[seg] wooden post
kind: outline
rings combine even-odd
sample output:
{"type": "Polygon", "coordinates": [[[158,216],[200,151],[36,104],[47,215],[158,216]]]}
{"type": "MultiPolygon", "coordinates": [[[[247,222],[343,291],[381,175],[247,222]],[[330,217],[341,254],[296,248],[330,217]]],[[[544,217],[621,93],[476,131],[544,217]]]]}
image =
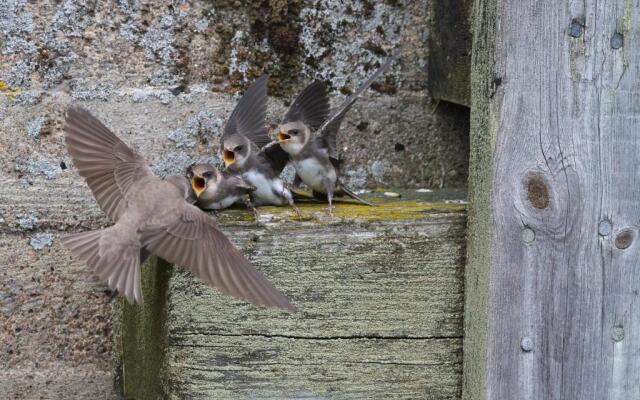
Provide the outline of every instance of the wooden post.
{"type": "Polygon", "coordinates": [[[162,378],[167,337],[166,319],[167,313],[166,307],[168,292],[168,282],[173,270],[172,265],[152,255],[144,264],[142,274],[142,285],[144,300],[144,305],[131,304],[123,296],[118,299],[118,305],[114,312],[114,317],[120,323],[114,324],[114,342],[116,357],[116,375],[120,393],[124,399],[149,400],[165,397],[165,391],[162,385],[162,378]]]}
{"type": "Polygon", "coordinates": [[[468,264],[466,281],[464,399],[640,399],[640,313],[637,309],[640,289],[638,226],[640,219],[640,38],[640,8],[635,1],[531,1],[477,0],[474,6],[473,47],[471,81],[471,154],[468,264]]]}

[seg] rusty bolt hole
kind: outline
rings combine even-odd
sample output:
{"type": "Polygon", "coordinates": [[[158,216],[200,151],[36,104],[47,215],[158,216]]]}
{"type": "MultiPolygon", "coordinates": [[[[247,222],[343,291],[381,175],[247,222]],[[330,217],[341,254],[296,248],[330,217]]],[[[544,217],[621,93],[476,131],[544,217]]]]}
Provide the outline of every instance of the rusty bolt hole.
{"type": "Polygon", "coordinates": [[[634,231],[630,230],[624,230],[617,234],[617,235],[615,239],[615,246],[619,249],[625,249],[629,247],[632,243],[634,239],[635,235],[634,231]]]}
{"type": "Polygon", "coordinates": [[[526,180],[527,199],[535,208],[540,209],[544,209],[548,207],[550,201],[549,196],[549,191],[547,185],[545,181],[540,175],[536,174],[528,174],[526,180]]]}

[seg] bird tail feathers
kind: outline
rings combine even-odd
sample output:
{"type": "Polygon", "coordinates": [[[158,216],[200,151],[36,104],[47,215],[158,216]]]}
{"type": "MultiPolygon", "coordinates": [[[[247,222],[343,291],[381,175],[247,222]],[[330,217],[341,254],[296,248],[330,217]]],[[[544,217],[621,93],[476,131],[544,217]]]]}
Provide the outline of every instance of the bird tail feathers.
{"type": "Polygon", "coordinates": [[[143,304],[143,297],[141,287],[141,260],[146,253],[140,247],[138,239],[127,234],[116,225],[106,229],[72,234],[62,238],[62,243],[77,257],[86,263],[98,276],[102,280],[106,282],[111,290],[116,290],[123,295],[132,303],[143,304]]]}
{"type": "Polygon", "coordinates": [[[363,199],[359,196],[349,189],[343,186],[341,186],[339,190],[334,194],[337,196],[347,196],[363,204],[370,206],[377,206],[377,205],[371,202],[367,201],[363,199]]]}

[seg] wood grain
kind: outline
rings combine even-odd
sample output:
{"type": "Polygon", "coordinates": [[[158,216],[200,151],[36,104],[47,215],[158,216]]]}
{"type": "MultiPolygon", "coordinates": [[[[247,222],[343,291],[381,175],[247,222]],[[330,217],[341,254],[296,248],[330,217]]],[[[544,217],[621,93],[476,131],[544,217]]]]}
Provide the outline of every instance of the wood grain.
{"type": "Polygon", "coordinates": [[[290,221],[260,229],[224,226],[228,233],[251,259],[300,309],[294,314],[259,308],[224,296],[206,287],[185,272],[177,269],[170,281],[168,311],[168,342],[165,387],[172,398],[281,398],[300,397],[304,392],[310,396],[380,398],[390,397],[440,399],[459,398],[461,381],[461,333],[463,292],[464,216],[458,212],[427,213],[421,218],[386,220],[363,223],[336,221],[330,224],[302,224],[290,221]]]}
{"type": "Polygon", "coordinates": [[[466,335],[487,332],[486,348],[477,340],[474,348],[468,347],[470,364],[477,363],[484,351],[486,361],[485,379],[469,369],[471,383],[464,392],[468,399],[631,399],[640,397],[640,356],[640,314],[634,311],[640,289],[638,229],[640,194],[637,167],[640,163],[640,125],[639,80],[640,46],[640,7],[632,1],[597,2],[593,1],[531,2],[481,1],[477,1],[477,23],[473,62],[474,76],[472,134],[481,154],[473,160],[471,175],[480,188],[491,187],[490,205],[486,194],[472,189],[470,198],[474,208],[487,207],[478,222],[471,225],[469,258],[480,257],[473,269],[481,284],[468,286],[467,314],[486,315],[484,328],[477,317],[468,323],[466,335]],[[488,309],[481,308],[483,295],[488,299],[488,309]]]}

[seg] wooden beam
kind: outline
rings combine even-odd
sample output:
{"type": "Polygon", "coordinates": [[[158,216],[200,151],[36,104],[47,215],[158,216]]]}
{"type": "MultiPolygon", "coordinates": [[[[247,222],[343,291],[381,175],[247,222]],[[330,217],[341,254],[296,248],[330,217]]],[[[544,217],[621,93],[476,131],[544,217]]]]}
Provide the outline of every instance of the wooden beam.
{"type": "Polygon", "coordinates": [[[640,397],[640,356],[640,314],[635,310],[640,290],[640,247],[637,224],[640,219],[640,176],[637,171],[640,160],[640,68],[640,7],[630,1],[547,1],[523,2],[496,0],[477,0],[474,7],[474,32],[471,83],[471,157],[468,264],[466,281],[464,399],[631,399],[640,397]]]}
{"type": "Polygon", "coordinates": [[[471,38],[470,22],[469,18],[473,2],[472,0],[437,0],[431,3],[431,28],[429,34],[429,55],[428,60],[429,72],[428,83],[431,96],[435,98],[466,106],[470,105],[469,85],[470,73],[471,38]]]}
{"type": "MultiPolygon", "coordinates": [[[[299,204],[304,214],[312,216],[303,222],[295,220],[287,208],[261,207],[261,223],[256,224],[245,211],[231,210],[223,213],[222,228],[261,271],[289,296],[299,309],[295,314],[260,308],[224,295],[204,285],[189,273],[177,267],[168,282],[166,329],[166,347],[159,349],[125,342],[124,365],[127,370],[129,354],[138,354],[133,363],[164,351],[165,355],[161,371],[140,375],[134,392],[126,385],[129,394],[142,393],[154,383],[167,398],[205,398],[396,397],[458,400],[461,392],[463,271],[465,223],[464,206],[455,204],[403,201],[388,201],[375,208],[338,204],[331,222],[324,219],[324,205],[299,204]]],[[[137,324],[137,334],[130,334],[129,339],[147,335],[148,326],[137,324]]],[[[116,315],[115,326],[127,325],[127,321],[116,315]]]]}
{"type": "Polygon", "coordinates": [[[124,399],[150,400],[161,398],[163,394],[161,383],[167,343],[166,310],[168,282],[173,270],[172,265],[152,255],[144,264],[141,277],[144,302],[141,306],[129,303],[124,297],[119,297],[114,310],[114,317],[118,322],[114,327],[114,342],[116,365],[116,384],[124,399]]]}

